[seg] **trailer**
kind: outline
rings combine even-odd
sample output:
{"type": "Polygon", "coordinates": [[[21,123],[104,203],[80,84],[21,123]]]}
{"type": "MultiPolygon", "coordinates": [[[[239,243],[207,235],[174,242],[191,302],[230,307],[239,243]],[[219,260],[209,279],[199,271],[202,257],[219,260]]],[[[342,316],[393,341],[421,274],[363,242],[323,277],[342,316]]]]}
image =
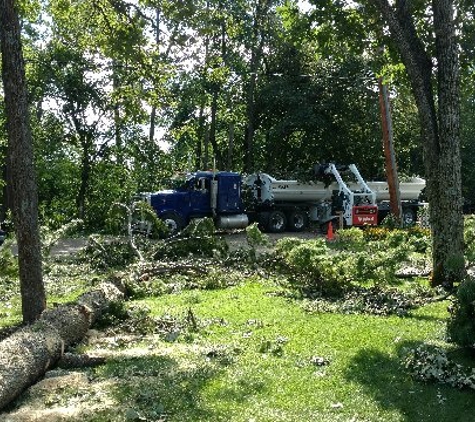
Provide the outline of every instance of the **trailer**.
{"type": "MultiPolygon", "coordinates": [[[[399,188],[401,201],[402,221],[404,226],[409,226],[415,224],[420,210],[428,205],[425,201],[421,200],[422,193],[426,185],[425,179],[418,177],[413,177],[406,181],[399,182],[399,188]]],[[[378,207],[378,221],[382,222],[385,217],[391,212],[390,207],[390,196],[387,182],[381,181],[368,181],[367,183],[370,188],[376,195],[376,199],[378,207]]]]}
{"type": "Polygon", "coordinates": [[[364,181],[355,165],[337,167],[334,163],[317,166],[314,173],[315,180],[305,183],[294,180],[278,180],[267,174],[261,173],[251,175],[244,179],[244,185],[252,191],[252,201],[248,207],[248,212],[251,216],[251,221],[257,221],[264,230],[271,232],[279,232],[288,229],[292,231],[303,231],[310,222],[326,226],[330,221],[334,221],[341,216],[344,226],[376,225],[378,212],[375,195],[364,181]],[[351,185],[345,181],[344,175],[351,175],[353,180],[351,185]],[[330,177],[334,182],[330,184],[325,182],[330,177]]]}

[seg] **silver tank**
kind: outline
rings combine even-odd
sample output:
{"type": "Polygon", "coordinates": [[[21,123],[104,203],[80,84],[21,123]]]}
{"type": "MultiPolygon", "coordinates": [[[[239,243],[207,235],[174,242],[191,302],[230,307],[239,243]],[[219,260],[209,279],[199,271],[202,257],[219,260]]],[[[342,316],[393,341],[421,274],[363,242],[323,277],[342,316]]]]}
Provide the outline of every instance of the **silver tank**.
{"type": "Polygon", "coordinates": [[[248,216],[245,214],[238,214],[234,215],[224,216],[219,216],[216,222],[216,226],[221,229],[235,229],[244,228],[248,226],[249,222],[248,216]]]}

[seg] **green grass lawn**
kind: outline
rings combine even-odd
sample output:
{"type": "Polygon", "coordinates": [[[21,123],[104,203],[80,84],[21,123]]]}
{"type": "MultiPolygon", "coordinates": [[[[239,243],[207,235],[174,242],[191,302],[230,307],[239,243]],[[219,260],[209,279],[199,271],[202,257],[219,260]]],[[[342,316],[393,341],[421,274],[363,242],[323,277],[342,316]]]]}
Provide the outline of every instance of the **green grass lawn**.
{"type": "MultiPolygon", "coordinates": [[[[445,342],[448,301],[429,302],[402,317],[337,312],[319,313],[296,298],[298,289],[284,277],[292,276],[292,282],[305,287],[317,277],[307,271],[308,265],[323,262],[321,257],[338,258],[322,269],[350,269],[352,252],[340,260],[332,249],[327,255],[315,254],[323,248],[314,242],[298,258],[309,258],[298,261],[306,279],[300,279],[300,272],[283,275],[249,265],[238,266],[247,255],[241,253],[226,264],[201,272],[164,275],[158,278],[135,278],[132,285],[135,297],[124,305],[134,317],[124,321],[120,318],[121,304],[109,317],[117,323],[99,329],[78,347],[78,351],[106,357],[106,363],[93,368],[57,369],[19,398],[6,413],[0,415],[0,421],[13,422],[25,421],[126,422],[272,422],[281,421],[304,422],[475,422],[475,391],[460,390],[445,384],[425,383],[414,380],[404,366],[404,357],[420,345],[440,346],[459,361],[473,366],[474,354],[445,342]],[[281,285],[292,286],[294,290],[286,290],[281,285]]],[[[51,262],[45,268],[45,282],[50,303],[75,300],[80,293],[98,284],[112,273],[89,270],[89,260],[76,263],[51,262]]],[[[0,329],[21,321],[18,285],[4,282],[0,287],[0,329]]],[[[396,285],[386,284],[401,291],[417,291],[423,279],[396,281],[396,285]]],[[[383,271],[388,258],[395,260],[398,256],[383,248],[376,253],[383,271]]],[[[386,272],[373,271],[368,286],[382,282],[377,276],[386,272]]],[[[322,272],[338,285],[340,272],[322,272]]],[[[131,267],[129,272],[118,273],[129,281],[137,267],[131,267]]],[[[364,249],[368,256],[358,255],[367,264],[373,255],[364,249]]],[[[195,266],[204,268],[207,264],[195,261],[195,266]]]]}
{"type": "MultiPolygon", "coordinates": [[[[475,399],[473,391],[460,391],[448,386],[415,382],[408,375],[401,362],[405,350],[426,342],[443,343],[447,303],[431,303],[403,318],[359,315],[324,314],[308,314],[294,301],[277,294],[278,290],[270,284],[264,285],[255,280],[238,286],[221,290],[189,291],[136,302],[147,305],[156,317],[167,315],[183,319],[190,309],[196,319],[198,328],[195,332],[181,333],[174,341],[149,343],[150,355],[114,361],[96,370],[95,377],[118,379],[113,400],[131,407],[141,414],[167,413],[166,421],[259,421],[475,421],[475,399]]],[[[106,412],[90,421],[110,420],[105,418],[106,412]]]]}

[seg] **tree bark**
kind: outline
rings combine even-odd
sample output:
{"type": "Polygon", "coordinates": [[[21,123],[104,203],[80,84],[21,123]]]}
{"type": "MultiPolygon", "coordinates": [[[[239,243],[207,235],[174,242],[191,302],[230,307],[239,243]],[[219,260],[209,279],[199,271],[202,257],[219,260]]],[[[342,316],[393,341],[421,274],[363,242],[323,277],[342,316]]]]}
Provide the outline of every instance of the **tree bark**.
{"type": "Polygon", "coordinates": [[[106,310],[111,301],[122,299],[122,294],[113,284],[104,284],[98,289],[81,296],[76,305],[64,305],[44,312],[36,322],[18,331],[0,343],[0,409],[2,409],[21,394],[24,390],[37,381],[60,360],[66,349],[82,340],[88,330],[102,313],[106,310]]]}
{"type": "MultiPolygon", "coordinates": [[[[114,134],[116,150],[116,157],[118,166],[124,166],[124,146],[122,136],[122,122],[120,108],[120,102],[119,98],[116,98],[113,106],[114,124],[114,134]]],[[[119,79],[118,70],[120,67],[120,63],[115,58],[112,63],[112,75],[113,91],[118,92],[120,88],[120,84],[119,79]]]]}
{"type": "Polygon", "coordinates": [[[439,206],[431,206],[431,220],[433,236],[433,257],[434,267],[432,279],[433,285],[452,285],[453,281],[460,281],[465,275],[464,255],[463,208],[460,145],[460,101],[458,45],[454,20],[454,9],[452,0],[439,0],[433,2],[438,70],[437,78],[438,86],[439,153],[433,176],[437,182],[436,194],[431,197],[432,203],[439,206]]]}
{"type": "Polygon", "coordinates": [[[198,120],[197,139],[195,146],[195,170],[200,170],[205,168],[204,163],[204,158],[203,143],[206,131],[205,114],[205,97],[203,94],[200,101],[200,107],[198,120]]]}
{"type": "Polygon", "coordinates": [[[228,132],[228,143],[227,164],[227,170],[229,171],[233,171],[233,165],[234,145],[234,123],[229,123],[228,132]]]}
{"type": "Polygon", "coordinates": [[[43,281],[42,270],[41,248],[38,223],[38,196],[34,164],[33,145],[29,123],[28,98],[25,77],[24,63],[22,53],[20,30],[18,15],[14,5],[14,0],[0,0],[0,37],[2,57],[2,74],[4,90],[8,137],[8,147],[9,191],[11,195],[13,216],[17,238],[23,321],[28,324],[37,319],[46,306],[46,298],[43,281]]]}
{"type": "Polygon", "coordinates": [[[383,138],[383,149],[385,157],[385,169],[388,186],[390,201],[390,208],[391,212],[396,218],[400,225],[402,221],[402,212],[399,185],[393,139],[392,121],[390,109],[388,90],[381,77],[380,77],[378,82],[379,88],[379,97],[380,103],[383,138]]]}
{"type": "Polygon", "coordinates": [[[453,0],[433,0],[434,26],[436,42],[437,76],[437,89],[435,93],[432,84],[432,62],[416,32],[410,8],[411,2],[398,1],[394,9],[387,0],[369,0],[378,8],[388,25],[391,35],[395,42],[408,73],[412,89],[417,105],[421,124],[428,196],[430,207],[430,220],[433,243],[433,260],[432,286],[443,285],[450,288],[454,281],[461,281],[465,274],[464,265],[460,143],[459,134],[459,66],[457,50],[458,46],[455,29],[453,0]],[[435,96],[437,94],[437,108],[435,96]]]}
{"type": "Polygon", "coordinates": [[[87,211],[87,198],[90,182],[94,159],[92,158],[94,142],[94,137],[91,131],[82,127],[80,119],[73,115],[72,119],[74,123],[75,128],[78,135],[81,147],[81,175],[79,188],[76,197],[77,217],[82,220],[85,220],[87,211]]]}
{"type": "Polygon", "coordinates": [[[86,214],[86,199],[90,181],[91,171],[91,166],[92,168],[89,152],[89,148],[84,143],[83,148],[83,156],[81,160],[81,176],[79,189],[76,198],[77,215],[80,220],[85,220],[86,214]]]}

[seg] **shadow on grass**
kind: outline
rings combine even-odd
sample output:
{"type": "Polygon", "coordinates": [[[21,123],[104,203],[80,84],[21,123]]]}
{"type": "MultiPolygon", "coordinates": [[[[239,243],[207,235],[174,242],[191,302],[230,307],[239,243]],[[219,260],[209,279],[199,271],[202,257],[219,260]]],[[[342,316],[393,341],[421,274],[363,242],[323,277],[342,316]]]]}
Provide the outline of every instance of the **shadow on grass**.
{"type": "Polygon", "coordinates": [[[405,318],[413,320],[417,320],[425,322],[444,322],[448,319],[446,317],[442,317],[431,315],[418,315],[413,312],[418,308],[414,308],[406,315],[404,315],[404,319],[405,318]]]}
{"type": "Polygon", "coordinates": [[[147,420],[155,420],[162,415],[169,415],[174,420],[186,421],[203,420],[216,420],[213,411],[204,407],[201,398],[202,391],[211,380],[221,372],[220,366],[211,364],[204,359],[195,362],[185,367],[175,360],[165,356],[150,355],[142,357],[134,357],[111,361],[102,367],[97,369],[96,374],[99,379],[114,380],[110,393],[123,409],[131,409],[147,420]]]}
{"type": "Polygon", "coordinates": [[[265,393],[267,389],[266,384],[262,381],[256,378],[252,378],[248,379],[238,379],[234,385],[221,388],[215,395],[216,401],[240,404],[244,403],[255,395],[265,393]]]}
{"type": "Polygon", "coordinates": [[[401,362],[405,350],[417,347],[418,343],[406,343],[400,345],[399,356],[394,356],[374,349],[364,350],[357,354],[347,369],[346,375],[348,379],[361,385],[378,403],[383,408],[389,410],[395,410],[408,422],[475,422],[475,392],[471,390],[462,391],[447,385],[431,383],[425,383],[414,381],[406,371],[401,362]]]}
{"type": "MultiPolygon", "coordinates": [[[[162,355],[152,355],[137,357],[129,357],[111,361],[101,367],[96,368],[94,377],[99,381],[114,381],[108,392],[121,409],[118,413],[123,415],[127,409],[133,409],[132,413],[136,412],[144,420],[170,420],[183,422],[208,421],[227,421],[226,406],[233,406],[242,404],[256,395],[262,394],[266,387],[257,379],[245,380],[237,380],[235,385],[224,389],[216,387],[222,374],[233,362],[222,356],[212,356],[198,353],[192,358],[177,359],[162,355]],[[211,402],[211,407],[206,404],[211,402]]],[[[114,410],[110,409],[104,413],[109,417],[114,410]]]]}

